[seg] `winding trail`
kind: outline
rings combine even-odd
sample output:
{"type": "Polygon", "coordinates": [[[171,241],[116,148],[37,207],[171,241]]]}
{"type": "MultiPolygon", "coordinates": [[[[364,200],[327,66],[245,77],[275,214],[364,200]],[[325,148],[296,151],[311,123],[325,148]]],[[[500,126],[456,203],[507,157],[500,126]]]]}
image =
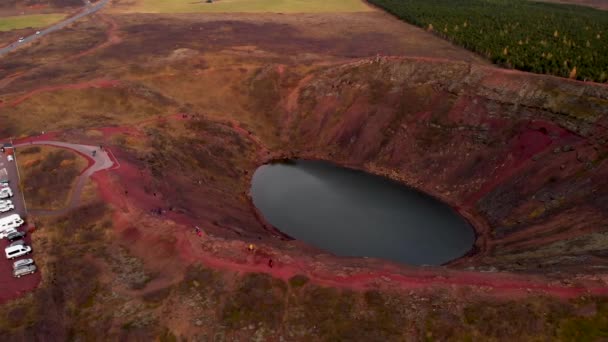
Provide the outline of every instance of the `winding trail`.
{"type": "MultiPolygon", "coordinates": [[[[0,108],[7,106],[17,106],[35,95],[42,93],[52,92],[62,90],[77,90],[81,89],[94,88],[107,88],[114,87],[120,84],[120,82],[115,80],[101,79],[97,79],[93,80],[79,83],[58,85],[54,86],[44,86],[30,91],[15,99],[11,103],[4,102],[0,102],[0,108]]],[[[0,87],[1,90],[1,84],[0,87]]]]}
{"type": "Polygon", "coordinates": [[[62,215],[67,213],[79,205],[82,191],[91,175],[99,171],[109,169],[120,166],[109,150],[105,149],[101,150],[98,146],[75,144],[57,141],[39,140],[31,140],[28,142],[23,142],[14,146],[18,148],[26,146],[37,145],[45,145],[68,149],[73,151],[81,155],[86,158],[89,164],[79,176],[73,189],[68,203],[64,208],[56,210],[33,210],[28,213],[37,216],[45,216],[62,215]],[[97,151],[95,157],[92,156],[93,151],[97,151]]]}

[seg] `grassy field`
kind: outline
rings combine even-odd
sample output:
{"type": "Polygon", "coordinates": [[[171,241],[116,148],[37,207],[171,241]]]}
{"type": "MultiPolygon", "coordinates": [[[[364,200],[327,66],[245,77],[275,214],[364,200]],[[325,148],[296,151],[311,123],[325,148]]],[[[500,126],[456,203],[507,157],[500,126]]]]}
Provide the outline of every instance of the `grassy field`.
{"type": "Polygon", "coordinates": [[[181,0],[137,0],[136,2],[113,7],[113,11],[122,12],[157,13],[179,13],[202,12],[258,12],[305,13],[342,12],[353,12],[368,11],[372,9],[360,0],[217,0],[212,3],[206,3],[205,1],[181,0]]]}
{"type": "Polygon", "coordinates": [[[9,31],[14,29],[35,28],[43,27],[48,26],[63,19],[66,16],[63,14],[37,14],[33,15],[13,16],[8,17],[4,17],[0,18],[0,31],[9,31]]]}

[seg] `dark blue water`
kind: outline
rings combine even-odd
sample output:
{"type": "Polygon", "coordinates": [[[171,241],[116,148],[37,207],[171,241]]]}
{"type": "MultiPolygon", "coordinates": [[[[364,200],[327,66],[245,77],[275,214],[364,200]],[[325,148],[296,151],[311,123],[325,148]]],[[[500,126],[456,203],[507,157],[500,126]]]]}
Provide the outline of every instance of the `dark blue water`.
{"type": "Polygon", "coordinates": [[[475,237],[472,227],[460,216],[447,205],[429,196],[384,178],[318,161],[297,161],[287,164],[273,164],[261,166],[253,176],[252,192],[253,202],[270,223],[293,238],[341,256],[377,257],[407,264],[438,265],[462,256],[470,250],[474,243],[475,237]]]}

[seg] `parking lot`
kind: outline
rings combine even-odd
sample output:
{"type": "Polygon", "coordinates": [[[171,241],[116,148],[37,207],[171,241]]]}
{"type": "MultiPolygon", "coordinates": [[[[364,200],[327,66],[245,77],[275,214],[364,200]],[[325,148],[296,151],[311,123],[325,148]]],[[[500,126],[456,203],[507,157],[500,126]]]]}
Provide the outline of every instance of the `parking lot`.
{"type": "MultiPolygon", "coordinates": [[[[27,258],[35,258],[35,251],[31,254],[17,258],[13,260],[7,260],[3,249],[10,244],[6,238],[0,241],[2,254],[0,257],[0,303],[20,296],[22,293],[30,291],[36,287],[40,280],[40,272],[18,278],[14,278],[12,274],[12,265],[15,260],[27,258]]],[[[17,230],[28,231],[28,225],[23,195],[20,190],[19,185],[19,178],[16,161],[14,157],[14,151],[10,148],[5,148],[5,152],[0,152],[0,179],[7,177],[13,195],[10,199],[15,207],[14,209],[4,213],[0,213],[0,218],[13,214],[18,214],[27,222],[17,230]],[[13,161],[8,160],[8,155],[13,155],[13,161]]],[[[31,245],[31,235],[29,232],[25,239],[27,245],[31,245]]],[[[0,146],[5,145],[1,141],[0,146]]]]}

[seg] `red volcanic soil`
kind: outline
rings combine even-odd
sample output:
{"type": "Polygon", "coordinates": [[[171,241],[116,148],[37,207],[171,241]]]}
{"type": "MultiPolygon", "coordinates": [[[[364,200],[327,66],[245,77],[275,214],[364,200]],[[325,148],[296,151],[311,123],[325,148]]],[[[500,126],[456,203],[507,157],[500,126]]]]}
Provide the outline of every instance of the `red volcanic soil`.
{"type": "Polygon", "coordinates": [[[501,184],[527,166],[526,163],[530,163],[535,155],[545,152],[556,146],[561,146],[565,144],[574,144],[581,143],[583,140],[572,133],[560,127],[548,122],[536,121],[532,121],[522,128],[518,135],[514,137],[507,144],[510,149],[506,152],[507,156],[504,162],[494,173],[493,178],[487,180],[481,187],[481,189],[465,201],[465,205],[471,205],[478,201],[493,190],[497,186],[501,184]]]}
{"type": "MultiPolygon", "coordinates": [[[[199,236],[195,234],[193,221],[174,213],[168,213],[164,218],[178,223],[177,230],[172,230],[176,239],[175,249],[186,263],[201,262],[208,267],[240,273],[261,272],[286,280],[295,275],[303,274],[309,277],[312,282],[322,285],[360,290],[376,287],[380,281],[387,286],[410,289],[410,288],[447,287],[456,286],[481,287],[489,294],[512,297],[524,295],[533,292],[568,298],[585,294],[604,295],[608,294],[608,287],[601,287],[593,284],[573,286],[547,283],[545,279],[507,274],[499,274],[440,270],[404,269],[400,267],[383,266],[384,270],[366,270],[344,273],[341,269],[340,261],[329,257],[325,269],[318,269],[319,260],[312,261],[308,255],[286,255],[263,243],[257,246],[253,253],[246,251],[247,242],[229,242],[203,234],[199,236]],[[212,250],[230,250],[230,258],[215,255],[212,250]],[[267,265],[270,259],[274,260],[272,268],[267,265]]],[[[142,176],[137,170],[124,161],[121,161],[121,169],[110,172],[102,172],[92,176],[98,184],[103,198],[117,208],[114,218],[115,226],[122,236],[135,237],[133,242],[139,239],[145,240],[146,232],[139,230],[133,225],[132,218],[137,216],[138,209],[147,209],[162,205],[162,200],[139,190],[142,176]],[[123,186],[115,183],[112,178],[117,175],[121,184],[128,183],[129,195],[124,195],[123,186]],[[138,183],[132,183],[140,178],[138,183]]],[[[349,260],[343,260],[343,265],[349,265],[349,260]]]]}
{"type": "MultiPolygon", "coordinates": [[[[161,214],[151,213],[163,222],[173,221],[171,232],[176,240],[174,249],[186,263],[201,262],[208,267],[229,270],[240,273],[261,272],[286,280],[297,274],[305,274],[315,283],[322,285],[349,288],[355,290],[362,290],[374,287],[381,283],[389,287],[408,288],[446,287],[459,286],[483,288],[488,294],[513,297],[534,293],[542,293],[567,298],[579,296],[583,294],[608,295],[608,288],[594,282],[573,285],[553,284],[541,277],[522,276],[511,274],[500,274],[431,269],[407,269],[377,260],[370,270],[363,266],[355,271],[342,271],[357,260],[345,258],[341,259],[325,255],[323,260],[313,259],[305,253],[293,252],[287,253],[280,248],[275,248],[274,243],[265,240],[256,245],[256,251],[251,253],[246,250],[247,242],[243,241],[226,240],[206,234],[197,236],[193,227],[197,225],[206,230],[211,223],[193,220],[186,215],[166,210],[167,203],[161,194],[147,188],[153,185],[152,175],[120,157],[125,155],[118,150],[120,168],[110,171],[97,173],[92,177],[96,181],[103,199],[117,208],[114,218],[115,226],[121,236],[131,237],[134,243],[153,243],[154,238],[132,221],[134,217],[148,214],[159,207],[165,210],[161,214]],[[271,258],[274,262],[270,268],[268,262],[271,258]]],[[[531,128],[541,128],[550,126],[537,123],[532,123],[531,128]]],[[[522,142],[530,137],[525,133],[522,142]]],[[[214,201],[211,197],[206,201],[214,201]]]]}

